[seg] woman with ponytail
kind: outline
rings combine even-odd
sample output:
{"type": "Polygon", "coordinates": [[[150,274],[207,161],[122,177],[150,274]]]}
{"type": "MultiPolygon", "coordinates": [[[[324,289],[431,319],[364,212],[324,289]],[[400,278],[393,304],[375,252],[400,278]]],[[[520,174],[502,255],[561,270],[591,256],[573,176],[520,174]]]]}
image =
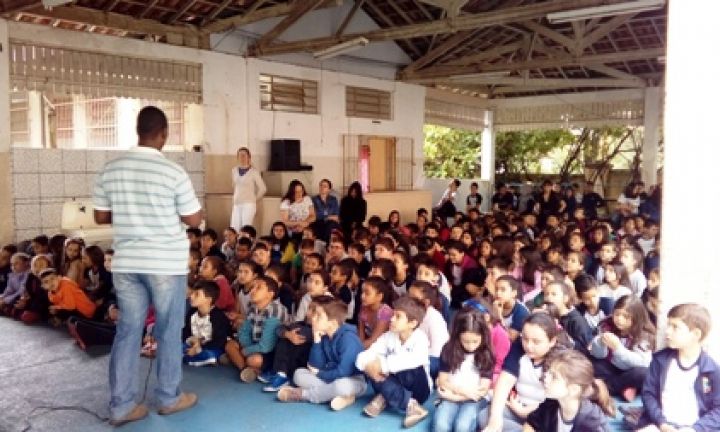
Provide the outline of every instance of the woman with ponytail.
{"type": "Polygon", "coordinates": [[[577,351],[568,349],[564,350],[560,349],[551,353],[545,361],[543,379],[546,398],[535,411],[529,415],[523,428],[523,432],[541,431],[546,432],[576,431],[589,432],[603,432],[610,431],[608,424],[608,416],[615,416],[615,407],[608,390],[604,383],[598,379],[594,379],[592,363],[583,355],[577,351]]]}

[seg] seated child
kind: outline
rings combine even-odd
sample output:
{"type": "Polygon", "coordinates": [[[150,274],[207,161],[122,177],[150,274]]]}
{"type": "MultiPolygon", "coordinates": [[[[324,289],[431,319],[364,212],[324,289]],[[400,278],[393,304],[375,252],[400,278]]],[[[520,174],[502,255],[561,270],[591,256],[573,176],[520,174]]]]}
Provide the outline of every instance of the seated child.
{"type": "Polygon", "coordinates": [[[511,276],[507,275],[502,275],[495,282],[495,298],[493,305],[497,314],[501,317],[506,328],[511,341],[516,340],[521,332],[525,318],[530,314],[527,308],[518,299],[519,292],[521,288],[520,282],[511,276]]]}
{"type": "Polygon", "coordinates": [[[277,297],[280,302],[290,314],[294,312],[296,294],[289,282],[288,284],[286,267],[278,264],[272,264],[265,270],[265,276],[270,277],[276,281],[279,287],[277,297]]]}
{"type": "Polygon", "coordinates": [[[11,272],[8,276],[7,286],[4,292],[0,296],[0,315],[13,316],[14,308],[16,303],[25,292],[26,282],[30,273],[30,256],[22,252],[18,252],[13,254],[10,260],[11,268],[11,272]]]}
{"type": "Polygon", "coordinates": [[[279,289],[277,282],[266,276],[261,276],[256,279],[250,292],[251,300],[251,306],[235,339],[228,340],[225,347],[227,357],[234,366],[241,370],[240,379],[244,382],[249,383],[255,381],[259,373],[272,366],[274,349],[277,341],[277,332],[278,327],[288,322],[288,313],[285,307],[275,298],[279,289]]]}
{"type": "Polygon", "coordinates": [[[234,317],[231,321],[234,329],[238,329],[250,309],[250,302],[251,293],[254,282],[262,273],[262,268],[253,261],[244,261],[239,263],[238,269],[236,273],[236,278],[231,287],[236,299],[236,305],[234,317]]]}
{"type": "Polygon", "coordinates": [[[697,304],[688,303],[674,306],[669,312],[666,332],[668,347],[654,354],[641,393],[644,410],[638,424],[643,432],[658,431],[720,431],[720,367],[703,349],[702,344],[710,330],[712,319],[707,308],[697,304]]]}
{"type": "Polygon", "coordinates": [[[594,337],[590,346],[590,354],[595,358],[594,365],[596,377],[604,380],[613,396],[621,396],[631,402],[642,388],[654,347],[655,331],[648,318],[647,313],[641,300],[632,295],[628,295],[620,298],[616,303],[612,315],[600,324],[598,335],[594,337]]]}
{"type": "Polygon", "coordinates": [[[441,401],[435,412],[433,430],[437,432],[468,431],[477,431],[477,412],[487,407],[486,396],[489,390],[495,362],[491,346],[490,332],[485,319],[477,309],[467,306],[460,310],[454,317],[452,328],[452,336],[442,350],[440,372],[437,380],[439,397],[441,401]]]}
{"type": "Polygon", "coordinates": [[[628,276],[627,270],[623,264],[618,262],[606,264],[604,268],[604,283],[598,287],[598,294],[602,297],[607,297],[615,301],[616,301],[623,296],[633,294],[629,287],[630,283],[628,276]]]}
{"type": "MultiPolygon", "coordinates": [[[[451,288],[449,283],[433,259],[428,254],[421,254],[415,257],[416,271],[416,280],[428,282],[437,288],[440,295],[440,308],[438,309],[447,323],[450,317],[450,306],[451,288]]],[[[479,271],[474,275],[479,276],[479,271]]]]}
{"type": "Polygon", "coordinates": [[[615,406],[604,383],[600,380],[594,379],[592,363],[583,355],[576,350],[556,350],[545,362],[544,367],[543,382],[546,398],[528,417],[523,428],[523,432],[559,431],[563,430],[576,431],[609,431],[608,416],[615,417],[615,406]]]}
{"type": "Polygon", "coordinates": [[[12,271],[11,266],[11,258],[17,251],[17,247],[12,244],[8,244],[3,246],[0,250],[0,294],[3,294],[6,288],[8,283],[9,277],[12,271]]]}
{"type": "Polygon", "coordinates": [[[209,255],[202,259],[199,271],[199,276],[200,280],[209,281],[214,281],[219,289],[219,296],[213,304],[216,308],[226,313],[231,314],[236,310],[236,301],[228,281],[224,274],[225,270],[225,262],[218,256],[209,255]]]}
{"type": "Polygon", "coordinates": [[[223,352],[226,341],[231,332],[231,324],[222,309],[214,307],[220,294],[220,289],[215,281],[209,280],[203,280],[196,283],[191,287],[190,298],[191,309],[187,312],[183,331],[184,349],[183,362],[193,366],[216,365],[219,357],[223,352]]]}
{"type": "Polygon", "coordinates": [[[577,306],[577,310],[585,319],[594,334],[596,334],[598,325],[607,317],[611,315],[614,305],[614,300],[607,297],[602,297],[598,295],[597,284],[592,276],[584,274],[577,278],[575,282],[575,291],[579,298],[580,302],[577,306]]]}
{"type": "Polygon", "coordinates": [[[620,256],[620,260],[627,270],[630,284],[627,288],[630,288],[634,295],[640,298],[647,285],[647,280],[642,270],[643,260],[643,252],[636,246],[633,246],[622,249],[620,256]]]}
{"type": "Polygon", "coordinates": [[[377,276],[370,276],[364,283],[362,289],[362,306],[360,310],[357,328],[357,332],[364,349],[368,348],[383,334],[388,330],[393,313],[392,308],[388,305],[392,301],[394,292],[388,282],[377,276]]]}
{"type": "Polygon", "coordinates": [[[355,361],[362,350],[362,346],[353,326],[344,322],[347,311],[347,304],[328,296],[319,296],[314,299],[311,305],[312,343],[307,368],[299,368],[294,372],[293,380],[297,387],[283,387],[278,393],[278,399],[285,402],[298,401],[308,401],[312,403],[323,403],[330,402],[331,409],[338,411],[352,405],[357,395],[362,395],[366,389],[365,377],[355,368],[355,361]]]}
{"type": "MultiPolygon", "coordinates": [[[[105,255],[102,249],[98,246],[92,245],[84,249],[82,256],[82,260],[85,270],[84,279],[85,285],[83,287],[89,298],[99,306],[103,305],[111,295],[113,287],[112,274],[105,267],[105,255]]],[[[100,315],[97,319],[103,319],[100,315]]],[[[103,309],[97,308],[101,311],[103,309]]]]}
{"type": "Polygon", "coordinates": [[[490,330],[491,345],[495,360],[491,386],[494,388],[496,382],[502,370],[503,363],[511,348],[511,342],[507,331],[500,316],[496,313],[489,300],[482,298],[480,299],[472,299],[466,302],[464,306],[469,306],[477,309],[485,320],[490,330]]]}
{"type": "Polygon", "coordinates": [[[407,297],[401,297],[393,303],[394,311],[390,329],[366,350],[359,354],[356,361],[357,368],[365,373],[377,395],[364,408],[365,415],[376,417],[388,406],[405,412],[404,427],[412,427],[428,415],[428,411],[420,405],[425,402],[431,393],[432,383],[429,373],[429,343],[425,334],[417,328],[424,319],[425,307],[417,300],[407,297]]]}
{"type": "Polygon", "coordinates": [[[68,278],[59,276],[57,272],[54,268],[46,268],[40,272],[39,277],[43,287],[48,293],[48,298],[51,304],[49,308],[50,320],[51,324],[56,327],[62,325],[65,320],[72,316],[81,316],[88,319],[93,318],[96,308],[96,306],[80,288],[74,281],[68,278]]]}
{"type": "Polygon", "coordinates": [[[425,281],[414,281],[410,286],[408,293],[409,296],[418,300],[424,304],[426,309],[425,317],[419,327],[426,335],[430,343],[429,354],[430,352],[430,375],[434,380],[438,375],[441,351],[449,339],[448,326],[446,322],[436,307],[438,302],[438,293],[437,288],[425,281]]]}
{"type": "Polygon", "coordinates": [[[45,255],[37,255],[32,258],[30,267],[31,269],[25,284],[25,292],[15,304],[15,317],[28,325],[47,320],[50,305],[48,297],[38,277],[39,273],[50,266],[50,259],[45,255]]]}
{"type": "Polygon", "coordinates": [[[371,265],[370,261],[365,257],[366,247],[361,243],[357,242],[352,244],[348,248],[348,253],[349,257],[356,261],[358,265],[358,271],[360,279],[366,279],[370,271],[371,265]]]}
{"type": "Polygon", "coordinates": [[[580,313],[575,309],[574,305],[576,302],[575,291],[566,282],[559,281],[549,283],[544,293],[545,303],[553,305],[557,310],[559,316],[558,321],[568,335],[574,342],[576,349],[586,354],[589,345],[593,338],[593,333],[589,325],[580,313]]]}
{"type": "Polygon", "coordinates": [[[313,299],[325,295],[332,297],[328,290],[329,276],[324,270],[320,269],[309,273],[307,283],[308,291],[303,297],[296,313],[294,323],[278,328],[278,341],[276,345],[272,369],[260,375],[257,380],[267,384],[262,390],[268,392],[274,392],[287,385],[290,379],[298,368],[304,367],[307,363],[312,343],[312,331],[310,325],[311,317],[310,306],[313,299]]]}

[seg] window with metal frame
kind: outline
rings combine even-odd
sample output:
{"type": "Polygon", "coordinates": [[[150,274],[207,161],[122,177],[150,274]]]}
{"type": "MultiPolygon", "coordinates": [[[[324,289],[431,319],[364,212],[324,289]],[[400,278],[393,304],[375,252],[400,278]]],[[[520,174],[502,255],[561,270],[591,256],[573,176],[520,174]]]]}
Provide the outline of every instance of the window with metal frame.
{"type": "Polygon", "coordinates": [[[281,111],[312,114],[318,114],[318,82],[314,81],[266,74],[261,74],[259,82],[260,94],[260,109],[270,111],[281,111]]]}
{"type": "Polygon", "coordinates": [[[346,86],[346,117],[353,117],[386,120],[392,120],[392,106],[391,102],[392,96],[391,92],[367,88],[360,87],[346,86]]]}

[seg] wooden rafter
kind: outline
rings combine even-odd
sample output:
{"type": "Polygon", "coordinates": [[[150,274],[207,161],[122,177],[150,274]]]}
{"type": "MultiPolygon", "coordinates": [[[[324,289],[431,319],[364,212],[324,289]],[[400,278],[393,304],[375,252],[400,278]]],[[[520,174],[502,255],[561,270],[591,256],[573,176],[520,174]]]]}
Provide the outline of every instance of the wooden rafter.
{"type": "Polygon", "coordinates": [[[412,63],[405,68],[405,71],[417,70],[431,63],[439,58],[439,57],[449,53],[472,36],[475,32],[471,30],[467,30],[456,33],[445,40],[440,44],[412,63]]]}
{"type": "Polygon", "coordinates": [[[157,4],[159,0],[152,0],[152,1],[148,3],[147,7],[136,17],[139,19],[143,19],[157,4]]]}
{"type": "Polygon", "coordinates": [[[337,29],[335,33],[335,37],[340,37],[344,32],[347,27],[357,12],[362,6],[366,0],[356,0],[353,6],[349,12],[345,17],[343,21],[337,29]]]}
{"type": "Polygon", "coordinates": [[[633,75],[617,69],[604,65],[597,64],[599,65],[589,65],[585,67],[585,68],[599,72],[608,76],[620,79],[629,80],[637,80],[643,82],[644,80],[633,75]]]}
{"type": "MultiPolygon", "coordinates": [[[[408,24],[414,24],[417,22],[409,16],[403,9],[398,6],[395,0],[385,0],[396,13],[403,18],[404,21],[408,24]]],[[[432,42],[432,40],[428,38],[427,42],[428,44],[432,42]]],[[[408,43],[414,43],[409,40],[408,43]]]]}
{"type": "MultiPolygon", "coordinates": [[[[286,15],[292,11],[294,3],[281,3],[276,5],[255,10],[253,13],[249,13],[239,16],[235,16],[216,21],[205,26],[202,30],[206,33],[216,33],[221,32],[244,25],[262,20],[286,15]]],[[[338,6],[338,0],[326,0],[316,9],[325,8],[333,8],[338,6]]]]}
{"type": "Polygon", "coordinates": [[[166,21],[166,24],[172,24],[178,21],[197,1],[198,0],[186,0],[184,4],[171,18],[166,21]]]}
{"type": "Polygon", "coordinates": [[[276,26],[266,33],[256,42],[256,46],[261,49],[263,47],[267,46],[275,40],[279,36],[304,16],[322,4],[324,0],[306,0],[295,2],[293,8],[276,26]]]}
{"type": "Polygon", "coordinates": [[[488,63],[469,66],[450,66],[442,65],[413,72],[400,74],[400,79],[416,81],[456,75],[463,75],[486,72],[513,71],[529,69],[543,69],[567,66],[574,66],[601,65],[606,63],[639,60],[656,57],[664,53],[664,48],[651,48],[624,52],[594,55],[576,56],[568,55],[517,62],[492,64],[488,63]]]}
{"type": "Polygon", "coordinates": [[[50,9],[46,9],[43,7],[38,7],[26,11],[34,15],[60,19],[73,22],[99,26],[139,33],[162,35],[173,34],[197,38],[201,35],[197,30],[190,27],[182,26],[169,26],[153,20],[145,19],[137,19],[130,16],[111,12],[107,12],[76,6],[70,7],[61,6],[50,9]]]}
{"type": "Polygon", "coordinates": [[[561,11],[573,8],[587,7],[622,2],[618,0],[557,0],[550,2],[545,2],[475,14],[462,15],[454,18],[446,18],[433,21],[390,28],[361,33],[346,34],[339,40],[335,36],[317,38],[279,44],[267,48],[261,52],[254,53],[255,55],[262,54],[268,55],[302,51],[311,51],[328,47],[337,43],[362,36],[373,42],[400,39],[406,39],[430,35],[437,33],[444,33],[481,28],[493,25],[543,18],[547,13],[561,11]]]}
{"type": "Polygon", "coordinates": [[[109,12],[113,10],[117,5],[120,1],[121,0],[110,0],[107,5],[104,9],[107,12],[109,12]]]}
{"type": "Polygon", "coordinates": [[[462,66],[477,63],[498,57],[498,56],[516,51],[522,48],[526,44],[522,41],[518,42],[514,42],[506,45],[502,45],[483,52],[462,57],[456,60],[445,63],[445,65],[462,66]]]}
{"type": "MultiPolygon", "coordinates": [[[[390,28],[392,28],[394,25],[391,19],[384,13],[370,0],[366,2],[367,7],[371,9],[384,23],[384,24],[390,28]]],[[[418,47],[413,44],[408,40],[402,40],[397,42],[412,52],[418,57],[422,56],[422,52],[420,51],[418,47]]]]}
{"type": "MultiPolygon", "coordinates": [[[[204,27],[208,23],[214,20],[219,14],[230,6],[236,0],[224,0],[221,4],[216,7],[212,12],[204,17],[201,22],[200,27],[204,27]]],[[[262,0],[259,0],[255,3],[262,3],[262,0]]]]}
{"type": "Polygon", "coordinates": [[[0,13],[5,14],[11,14],[24,11],[38,6],[40,2],[39,1],[23,0],[16,0],[12,1],[6,1],[0,2],[2,4],[2,8],[0,11],[0,13]]]}
{"type": "Polygon", "coordinates": [[[599,24],[597,28],[586,34],[579,43],[579,48],[583,50],[601,39],[617,28],[630,20],[635,15],[631,14],[626,14],[613,17],[605,23],[599,24]]]}
{"type": "Polygon", "coordinates": [[[565,47],[571,52],[576,52],[577,41],[570,38],[554,30],[544,26],[534,21],[526,21],[521,24],[529,30],[549,39],[565,47]]]}

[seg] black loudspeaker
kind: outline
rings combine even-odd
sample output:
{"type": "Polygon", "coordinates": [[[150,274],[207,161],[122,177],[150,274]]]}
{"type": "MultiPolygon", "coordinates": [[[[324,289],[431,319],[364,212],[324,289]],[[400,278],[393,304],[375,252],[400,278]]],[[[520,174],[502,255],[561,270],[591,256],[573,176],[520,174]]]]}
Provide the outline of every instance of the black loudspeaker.
{"type": "Polygon", "coordinates": [[[301,170],[300,144],[300,140],[296,139],[274,139],[270,141],[270,158],[269,171],[296,171],[301,170]]]}

